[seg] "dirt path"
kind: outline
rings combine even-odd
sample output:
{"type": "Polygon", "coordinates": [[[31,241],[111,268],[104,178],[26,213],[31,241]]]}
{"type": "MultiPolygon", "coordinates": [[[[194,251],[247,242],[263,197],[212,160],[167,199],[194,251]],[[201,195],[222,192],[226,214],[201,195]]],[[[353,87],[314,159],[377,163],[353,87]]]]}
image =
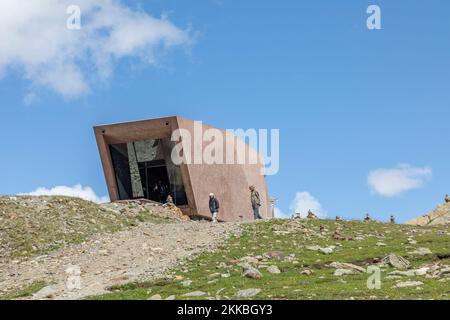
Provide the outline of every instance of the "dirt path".
{"type": "Polygon", "coordinates": [[[113,234],[97,236],[83,244],[68,246],[48,255],[29,259],[22,261],[16,261],[0,264],[0,291],[9,291],[42,280],[53,284],[33,296],[32,299],[77,299],[87,296],[105,293],[107,287],[143,279],[147,280],[157,278],[164,274],[167,269],[175,266],[179,261],[203,251],[212,249],[231,234],[239,230],[239,223],[223,223],[214,225],[206,222],[184,222],[167,224],[144,224],[131,229],[113,234]],[[82,273],[77,277],[78,269],[82,273]]]}

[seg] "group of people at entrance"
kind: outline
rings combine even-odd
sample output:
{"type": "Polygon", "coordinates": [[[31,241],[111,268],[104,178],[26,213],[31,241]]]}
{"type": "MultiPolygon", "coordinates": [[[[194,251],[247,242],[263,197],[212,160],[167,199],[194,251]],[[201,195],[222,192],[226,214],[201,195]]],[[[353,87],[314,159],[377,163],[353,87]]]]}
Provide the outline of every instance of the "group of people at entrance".
{"type": "MultiPolygon", "coordinates": [[[[254,185],[249,187],[250,193],[250,201],[252,206],[254,218],[256,220],[262,219],[262,218],[259,212],[261,205],[261,199],[259,193],[256,189],[254,185]]],[[[220,205],[219,201],[215,195],[214,193],[210,193],[209,198],[209,207],[212,217],[213,224],[214,223],[216,223],[220,207],[220,205]]]]}
{"type": "Polygon", "coordinates": [[[152,191],[154,195],[157,199],[154,199],[161,203],[166,203],[168,198],[169,196],[170,198],[169,188],[162,180],[158,180],[153,186],[152,191]]]}

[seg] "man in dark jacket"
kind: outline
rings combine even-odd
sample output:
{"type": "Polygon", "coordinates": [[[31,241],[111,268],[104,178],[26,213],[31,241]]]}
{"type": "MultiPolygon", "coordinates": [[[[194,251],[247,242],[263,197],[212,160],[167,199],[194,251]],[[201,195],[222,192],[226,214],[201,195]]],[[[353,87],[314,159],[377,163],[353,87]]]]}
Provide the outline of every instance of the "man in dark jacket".
{"type": "Polygon", "coordinates": [[[213,193],[210,193],[209,198],[209,205],[210,211],[212,215],[212,219],[213,223],[216,223],[219,210],[219,202],[218,200],[213,193]]]}

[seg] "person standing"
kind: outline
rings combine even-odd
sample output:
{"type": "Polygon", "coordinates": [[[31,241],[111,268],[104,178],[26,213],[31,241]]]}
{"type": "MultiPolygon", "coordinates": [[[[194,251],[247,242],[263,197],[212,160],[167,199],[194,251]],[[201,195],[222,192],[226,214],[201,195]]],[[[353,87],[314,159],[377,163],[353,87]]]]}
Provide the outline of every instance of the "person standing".
{"type": "Polygon", "coordinates": [[[217,218],[219,210],[220,205],[218,200],[213,193],[210,193],[209,198],[209,206],[212,217],[212,221],[213,223],[217,223],[217,218]]]}
{"type": "Polygon", "coordinates": [[[261,201],[259,193],[253,185],[249,187],[249,189],[251,193],[250,198],[253,211],[254,217],[255,220],[262,219],[261,214],[260,216],[259,210],[261,206],[261,201]]]}

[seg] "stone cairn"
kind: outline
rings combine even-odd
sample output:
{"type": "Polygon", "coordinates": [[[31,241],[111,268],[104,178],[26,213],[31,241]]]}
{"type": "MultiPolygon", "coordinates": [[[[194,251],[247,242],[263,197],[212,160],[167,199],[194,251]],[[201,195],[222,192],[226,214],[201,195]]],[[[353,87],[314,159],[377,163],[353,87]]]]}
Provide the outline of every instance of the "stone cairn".
{"type": "Polygon", "coordinates": [[[309,219],[314,219],[312,220],[317,219],[318,219],[317,215],[315,214],[310,210],[309,209],[307,217],[309,219]]]}

